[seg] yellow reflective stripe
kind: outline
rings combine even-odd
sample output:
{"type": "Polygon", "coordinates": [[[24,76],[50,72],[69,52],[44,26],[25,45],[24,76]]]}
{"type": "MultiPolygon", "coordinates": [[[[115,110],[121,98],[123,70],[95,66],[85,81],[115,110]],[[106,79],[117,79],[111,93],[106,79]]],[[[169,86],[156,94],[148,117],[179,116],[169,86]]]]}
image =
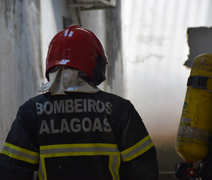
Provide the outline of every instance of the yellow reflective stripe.
{"type": "Polygon", "coordinates": [[[117,153],[113,153],[101,152],[72,152],[68,153],[69,152],[65,153],[61,153],[47,154],[43,154],[39,156],[42,157],[56,157],[71,156],[87,156],[85,155],[89,156],[102,155],[117,155],[117,153]]]}
{"type": "Polygon", "coordinates": [[[50,145],[40,146],[40,150],[53,149],[66,148],[70,148],[85,147],[100,147],[113,148],[117,148],[117,144],[113,144],[97,143],[92,143],[94,144],[88,143],[90,144],[66,144],[50,145]]]}
{"type": "Polygon", "coordinates": [[[121,160],[119,159],[121,159],[120,156],[110,156],[109,159],[109,169],[111,173],[113,180],[120,180],[119,172],[120,164],[121,160]]]}
{"type": "Polygon", "coordinates": [[[40,158],[40,165],[39,163],[40,166],[38,172],[38,176],[40,180],[47,180],[47,174],[46,169],[45,162],[44,158],[40,158]]]}
{"type": "Polygon", "coordinates": [[[151,138],[150,137],[148,134],[147,136],[133,146],[121,152],[122,155],[126,154],[132,151],[137,148],[141,145],[146,141],[151,138]]]}
{"type": "Polygon", "coordinates": [[[150,144],[140,151],[138,152],[140,153],[135,154],[132,156],[128,158],[125,158],[124,161],[129,161],[139,156],[144,153],[152,147],[153,147],[153,143],[150,144]]]}
{"type": "Polygon", "coordinates": [[[65,144],[45,146],[41,146],[40,149],[40,156],[43,157],[50,157],[69,156],[74,156],[91,155],[89,156],[96,155],[115,155],[119,154],[118,148],[116,144],[113,144],[96,143],[92,144],[65,144]]]}
{"type": "Polygon", "coordinates": [[[148,150],[152,147],[153,147],[153,144],[149,135],[147,135],[147,136],[133,146],[121,152],[123,162],[124,161],[129,161],[139,156],[148,150]]]}
{"type": "Polygon", "coordinates": [[[114,180],[115,176],[114,178],[114,173],[112,173],[113,171],[112,166],[113,168],[113,156],[110,156],[109,159],[109,170],[114,180]]]}
{"type": "Polygon", "coordinates": [[[32,155],[33,156],[38,156],[38,153],[36,152],[25,149],[11,144],[10,143],[6,143],[3,145],[12,149],[14,149],[21,152],[32,155]]]}
{"type": "Polygon", "coordinates": [[[9,143],[5,143],[5,144],[1,153],[10,157],[23,161],[33,164],[39,163],[38,162],[38,153],[16,146],[9,143]]]}
{"type": "Polygon", "coordinates": [[[119,180],[120,179],[119,172],[121,162],[121,158],[120,153],[117,157],[117,161],[115,169],[115,171],[117,175],[117,179],[119,180]]]}
{"type": "Polygon", "coordinates": [[[45,158],[53,157],[72,156],[90,156],[101,155],[105,155],[109,156],[109,162],[108,167],[114,180],[120,180],[119,173],[119,169],[121,160],[120,153],[116,144],[92,143],[94,144],[66,144],[50,145],[40,146],[40,165],[38,174],[39,178],[43,180],[47,180],[46,168],[45,165],[45,158]]]}
{"type": "Polygon", "coordinates": [[[43,180],[43,178],[41,176],[41,169],[40,171],[41,167],[39,167],[38,174],[38,178],[39,180],[43,180]]]}

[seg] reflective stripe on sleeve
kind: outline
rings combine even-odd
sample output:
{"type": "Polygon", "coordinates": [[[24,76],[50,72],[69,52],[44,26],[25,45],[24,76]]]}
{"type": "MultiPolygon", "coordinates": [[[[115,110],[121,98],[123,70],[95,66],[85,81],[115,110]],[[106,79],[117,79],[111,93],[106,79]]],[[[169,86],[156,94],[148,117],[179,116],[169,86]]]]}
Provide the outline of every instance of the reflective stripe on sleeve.
{"type": "Polygon", "coordinates": [[[122,160],[123,161],[129,161],[139,156],[144,153],[152,147],[153,147],[153,144],[151,139],[149,135],[147,135],[147,136],[133,146],[121,152],[122,160]]]}
{"type": "Polygon", "coordinates": [[[25,149],[11,144],[9,143],[5,143],[3,149],[1,153],[8,156],[18,160],[24,161],[32,164],[37,164],[39,160],[38,153],[36,152],[25,149]]]}
{"type": "Polygon", "coordinates": [[[118,180],[120,179],[119,174],[119,169],[121,160],[120,153],[116,144],[111,144],[96,143],[92,144],[64,144],[52,145],[40,146],[40,164],[39,171],[38,175],[40,179],[45,180],[47,180],[47,177],[45,163],[45,158],[54,157],[75,156],[90,156],[101,155],[105,155],[109,156],[109,163],[108,167],[114,180],[118,180]]]}

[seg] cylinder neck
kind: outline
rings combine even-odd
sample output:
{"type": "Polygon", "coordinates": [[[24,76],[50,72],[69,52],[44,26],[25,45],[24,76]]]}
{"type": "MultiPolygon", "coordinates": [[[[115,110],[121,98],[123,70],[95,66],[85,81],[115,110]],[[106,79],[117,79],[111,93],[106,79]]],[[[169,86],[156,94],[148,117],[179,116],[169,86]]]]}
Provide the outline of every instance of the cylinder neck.
{"type": "Polygon", "coordinates": [[[193,167],[193,163],[195,162],[189,161],[185,161],[188,167],[188,168],[192,168],[193,167]]]}

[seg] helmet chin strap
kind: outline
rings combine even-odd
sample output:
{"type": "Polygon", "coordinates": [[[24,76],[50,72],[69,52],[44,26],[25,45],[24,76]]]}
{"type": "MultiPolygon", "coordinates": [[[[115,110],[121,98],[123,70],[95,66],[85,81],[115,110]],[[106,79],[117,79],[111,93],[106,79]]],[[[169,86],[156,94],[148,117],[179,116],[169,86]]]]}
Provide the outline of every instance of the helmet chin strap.
{"type": "Polygon", "coordinates": [[[49,79],[50,81],[43,85],[39,90],[39,92],[45,92],[49,91],[52,95],[66,95],[66,92],[77,92],[94,93],[98,92],[100,89],[97,87],[92,85],[92,83],[86,82],[83,77],[87,76],[85,75],[87,74],[79,70],[68,68],[63,67],[65,66],[61,66],[59,69],[51,73],[49,73],[49,79]]]}

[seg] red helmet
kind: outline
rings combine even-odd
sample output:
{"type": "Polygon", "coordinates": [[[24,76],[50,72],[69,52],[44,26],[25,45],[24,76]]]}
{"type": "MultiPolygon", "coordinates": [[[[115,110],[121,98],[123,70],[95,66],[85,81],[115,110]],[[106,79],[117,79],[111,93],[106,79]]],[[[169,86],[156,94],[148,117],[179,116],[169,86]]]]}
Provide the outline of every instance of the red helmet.
{"type": "Polygon", "coordinates": [[[71,25],[64,30],[55,35],[55,36],[50,43],[48,52],[46,60],[46,70],[45,74],[48,81],[49,81],[48,73],[51,68],[55,66],[62,66],[60,65],[72,67],[80,70],[84,72],[89,75],[94,84],[98,85],[105,80],[105,69],[107,62],[108,64],[107,58],[102,45],[98,38],[92,32],[77,25],[71,25]]]}

